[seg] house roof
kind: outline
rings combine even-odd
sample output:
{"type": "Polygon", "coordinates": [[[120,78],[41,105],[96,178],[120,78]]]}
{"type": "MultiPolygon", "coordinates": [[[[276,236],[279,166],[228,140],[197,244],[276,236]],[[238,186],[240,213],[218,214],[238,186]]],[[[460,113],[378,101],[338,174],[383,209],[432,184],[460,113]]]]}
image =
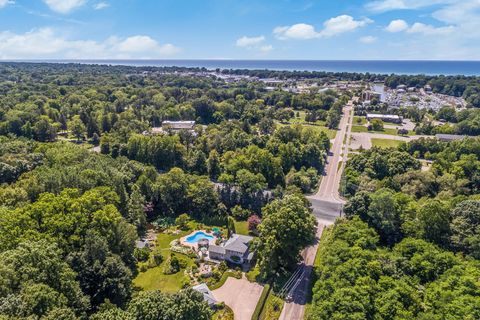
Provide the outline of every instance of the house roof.
{"type": "Polygon", "coordinates": [[[233,234],[224,245],[225,250],[228,250],[243,253],[247,252],[249,244],[253,239],[253,237],[235,234],[233,234]]]}
{"type": "Polygon", "coordinates": [[[466,136],[462,135],[444,134],[436,134],[436,138],[442,140],[452,141],[455,140],[461,140],[466,138],[466,136]]]}
{"type": "Polygon", "coordinates": [[[214,245],[210,245],[208,249],[209,251],[210,252],[211,252],[219,254],[225,254],[225,248],[220,246],[214,245]]]}
{"type": "Polygon", "coordinates": [[[163,121],[162,123],[162,127],[168,127],[174,129],[192,129],[195,124],[195,121],[163,121]]]}
{"type": "Polygon", "coordinates": [[[148,247],[148,241],[140,240],[136,240],[136,248],[142,249],[143,248],[148,247]]]}
{"type": "Polygon", "coordinates": [[[208,287],[205,283],[202,283],[191,288],[203,294],[204,300],[210,305],[216,304],[217,302],[217,301],[208,287]]]}

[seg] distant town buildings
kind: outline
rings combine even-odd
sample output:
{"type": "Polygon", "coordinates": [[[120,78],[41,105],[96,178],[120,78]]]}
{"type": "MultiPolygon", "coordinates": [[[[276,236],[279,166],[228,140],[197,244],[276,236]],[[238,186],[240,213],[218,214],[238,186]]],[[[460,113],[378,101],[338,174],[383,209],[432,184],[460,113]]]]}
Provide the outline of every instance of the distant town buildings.
{"type": "Polygon", "coordinates": [[[401,117],[397,115],[383,114],[367,114],[366,117],[368,121],[370,121],[374,119],[378,119],[384,121],[384,122],[397,123],[399,124],[402,123],[402,119],[401,117]]]}
{"type": "Polygon", "coordinates": [[[463,135],[445,134],[436,134],[435,137],[440,141],[445,142],[449,142],[453,141],[462,140],[466,138],[468,136],[463,135]]]}

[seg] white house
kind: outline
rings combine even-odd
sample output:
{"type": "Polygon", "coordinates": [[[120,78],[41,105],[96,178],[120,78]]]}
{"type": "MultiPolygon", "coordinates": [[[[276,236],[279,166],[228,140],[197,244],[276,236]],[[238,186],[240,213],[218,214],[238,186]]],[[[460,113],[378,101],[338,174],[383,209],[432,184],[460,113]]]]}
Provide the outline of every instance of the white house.
{"type": "Polygon", "coordinates": [[[235,234],[233,234],[227,241],[218,246],[216,245],[210,245],[208,250],[209,252],[209,258],[215,260],[227,260],[234,263],[238,264],[242,264],[245,262],[250,263],[253,257],[253,252],[250,252],[249,247],[253,237],[235,234]]]}

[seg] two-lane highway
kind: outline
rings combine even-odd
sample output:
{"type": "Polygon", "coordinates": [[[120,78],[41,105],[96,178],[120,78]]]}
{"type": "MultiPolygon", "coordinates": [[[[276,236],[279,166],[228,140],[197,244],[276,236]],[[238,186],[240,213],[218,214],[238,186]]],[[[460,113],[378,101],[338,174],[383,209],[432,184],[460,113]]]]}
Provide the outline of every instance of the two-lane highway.
{"type": "Polygon", "coordinates": [[[324,174],[317,193],[311,196],[307,197],[310,202],[314,213],[318,220],[317,239],[314,244],[306,248],[302,255],[304,259],[305,267],[305,271],[300,283],[295,289],[292,295],[292,301],[285,303],[279,320],[300,320],[304,318],[305,306],[309,292],[312,273],[319,240],[325,226],[333,224],[336,218],[340,217],[344,202],[339,193],[339,189],[342,175],[348,155],[348,143],[350,138],[353,119],[353,105],[351,101],[344,107],[338,131],[334,140],[330,153],[327,158],[327,162],[324,174]]]}

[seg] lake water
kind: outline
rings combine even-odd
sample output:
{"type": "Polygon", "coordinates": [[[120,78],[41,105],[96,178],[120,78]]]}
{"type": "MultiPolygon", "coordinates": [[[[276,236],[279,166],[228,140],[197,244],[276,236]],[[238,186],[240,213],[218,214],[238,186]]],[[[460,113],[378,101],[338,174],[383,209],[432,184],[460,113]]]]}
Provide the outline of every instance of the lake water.
{"type": "Polygon", "coordinates": [[[379,61],[371,60],[366,61],[364,60],[48,60],[47,62],[68,62],[119,65],[140,66],[168,66],[191,67],[204,67],[208,69],[258,69],[310,71],[345,72],[349,72],[387,74],[398,74],[455,75],[480,76],[480,61],[391,61],[383,60],[379,61]]]}

